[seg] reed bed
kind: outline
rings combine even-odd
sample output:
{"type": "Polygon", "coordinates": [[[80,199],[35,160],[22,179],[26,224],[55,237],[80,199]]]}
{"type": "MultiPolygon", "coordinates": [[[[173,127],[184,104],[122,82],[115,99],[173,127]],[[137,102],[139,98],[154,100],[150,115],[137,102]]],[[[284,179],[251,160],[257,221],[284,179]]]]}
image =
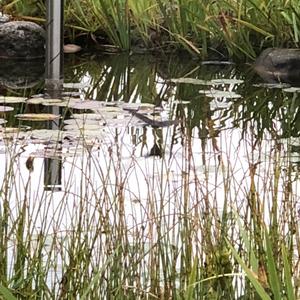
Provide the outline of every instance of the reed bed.
{"type": "MultiPolygon", "coordinates": [[[[206,58],[210,55],[229,57],[233,57],[241,60],[252,59],[265,47],[299,47],[300,27],[300,12],[297,0],[275,0],[271,1],[249,0],[244,1],[224,0],[220,1],[176,0],[169,1],[161,0],[148,0],[138,1],[124,0],[120,1],[110,0],[65,0],[65,11],[66,35],[72,39],[85,33],[98,45],[110,44],[115,47],[114,51],[129,51],[138,52],[151,50],[165,53],[170,51],[185,50],[197,57],[206,58]]],[[[4,1],[1,8],[6,12],[12,12],[16,17],[40,21],[44,16],[45,9],[43,1],[13,0],[15,1],[4,1]]]]}
{"type": "Polygon", "coordinates": [[[94,144],[84,139],[53,162],[61,164],[55,176],[62,178],[58,184],[45,188],[46,177],[55,175],[46,168],[46,158],[36,157],[30,163],[27,158],[34,157],[33,148],[24,141],[20,144],[13,144],[9,141],[0,147],[3,170],[1,174],[0,246],[1,256],[0,277],[1,281],[0,292],[5,299],[255,299],[296,299],[299,293],[299,200],[298,171],[290,160],[290,153],[286,144],[266,137],[262,139],[255,138],[255,129],[250,122],[245,130],[233,129],[216,134],[217,123],[208,120],[206,125],[208,129],[208,137],[197,139],[191,137],[200,133],[195,129],[189,132],[189,125],[163,129],[135,128],[109,129],[103,142],[94,144]],[[152,144],[157,142],[164,149],[163,158],[147,156],[152,144]]]}
{"type": "MultiPolygon", "coordinates": [[[[222,84],[221,89],[232,93],[241,92],[242,87],[248,92],[244,97],[233,99],[212,99],[199,92],[199,86],[172,83],[169,78],[191,76],[203,80],[231,78],[241,79],[232,65],[224,67],[221,72],[212,74],[195,66],[181,65],[174,59],[167,63],[150,64],[146,57],[130,58],[111,56],[108,61],[94,62],[87,59],[72,72],[66,72],[66,79],[77,83],[90,76],[92,85],[85,93],[89,98],[116,101],[166,104],[181,123],[165,128],[154,128],[137,126],[105,127],[99,140],[91,140],[83,133],[77,142],[69,144],[64,139],[40,143],[25,136],[4,135],[2,127],[0,150],[1,159],[0,178],[0,295],[5,299],[293,299],[299,298],[299,150],[297,117],[299,113],[298,93],[271,89],[249,87],[252,83],[247,79],[238,84],[222,84]],[[162,157],[148,155],[155,144],[162,150],[162,157]],[[194,105],[184,106],[183,100],[193,100],[194,105]],[[144,62],[141,67],[134,64],[139,58],[144,62]]],[[[63,116],[72,116],[73,111],[67,109],[63,116]]]]}

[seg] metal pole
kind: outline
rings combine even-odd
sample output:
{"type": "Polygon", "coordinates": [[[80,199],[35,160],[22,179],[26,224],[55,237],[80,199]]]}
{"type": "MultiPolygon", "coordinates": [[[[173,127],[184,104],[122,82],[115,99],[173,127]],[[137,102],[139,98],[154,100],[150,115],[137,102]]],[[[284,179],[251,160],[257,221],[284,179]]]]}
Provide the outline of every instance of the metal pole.
{"type": "Polygon", "coordinates": [[[46,41],[46,73],[45,84],[47,92],[52,96],[59,96],[63,88],[63,46],[64,24],[64,0],[47,0],[46,3],[47,17],[46,15],[47,21],[46,30],[47,34],[46,41]]]}
{"type": "MultiPolygon", "coordinates": [[[[64,0],[46,0],[46,17],[47,21],[46,30],[47,35],[46,38],[46,65],[45,86],[46,90],[50,97],[55,98],[60,98],[63,87],[63,60],[64,56],[63,49],[64,23],[64,0]]],[[[61,190],[61,174],[62,166],[60,161],[46,158],[45,161],[44,186],[45,190],[61,190]]],[[[50,129],[58,129],[58,124],[52,122],[48,125],[50,129]]],[[[51,113],[59,114],[59,107],[51,107],[51,113]]]]}

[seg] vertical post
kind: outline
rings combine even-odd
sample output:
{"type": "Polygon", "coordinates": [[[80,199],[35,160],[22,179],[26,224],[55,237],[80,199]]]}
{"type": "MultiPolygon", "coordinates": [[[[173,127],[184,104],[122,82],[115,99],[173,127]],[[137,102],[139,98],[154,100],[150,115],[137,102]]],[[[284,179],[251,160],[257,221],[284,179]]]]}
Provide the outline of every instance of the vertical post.
{"type": "Polygon", "coordinates": [[[51,97],[59,97],[63,88],[63,46],[64,24],[64,0],[46,0],[46,15],[47,21],[46,30],[47,34],[46,41],[46,71],[45,86],[47,91],[51,97]]]}
{"type": "MultiPolygon", "coordinates": [[[[64,56],[63,49],[64,23],[64,0],[46,0],[46,18],[47,22],[46,29],[46,65],[45,84],[45,88],[50,97],[55,98],[60,98],[63,87],[63,60],[64,56]]],[[[44,172],[44,189],[49,190],[56,191],[61,189],[62,167],[61,161],[54,159],[45,158],[44,172]]],[[[48,123],[48,128],[53,130],[58,129],[58,124],[54,122],[48,123]]],[[[55,114],[59,114],[59,107],[51,107],[51,113],[55,114]]]]}
{"type": "MultiPolygon", "coordinates": [[[[47,191],[53,191],[53,192],[62,190],[62,160],[58,159],[46,158],[44,158],[44,190],[47,191]]],[[[57,149],[58,151],[62,149],[57,149]]]]}

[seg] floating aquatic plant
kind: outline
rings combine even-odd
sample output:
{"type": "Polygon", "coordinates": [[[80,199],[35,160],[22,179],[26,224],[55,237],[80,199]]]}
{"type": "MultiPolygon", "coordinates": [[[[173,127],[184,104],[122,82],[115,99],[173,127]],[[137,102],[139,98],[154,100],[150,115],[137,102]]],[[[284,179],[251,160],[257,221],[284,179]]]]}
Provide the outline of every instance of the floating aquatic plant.
{"type": "Polygon", "coordinates": [[[207,80],[199,79],[184,77],[182,78],[176,78],[170,79],[171,82],[176,83],[195,84],[193,85],[212,85],[213,83],[214,82],[207,80]]]}
{"type": "Polygon", "coordinates": [[[58,105],[64,102],[60,99],[55,99],[39,98],[31,98],[27,100],[26,103],[29,104],[40,105],[38,104],[47,105],[58,105]]]}
{"type": "Polygon", "coordinates": [[[0,103],[19,103],[26,102],[24,101],[28,98],[24,97],[20,97],[8,96],[0,96],[0,103]]]}
{"type": "Polygon", "coordinates": [[[0,105],[0,113],[4,113],[9,112],[14,110],[14,108],[10,106],[6,106],[0,105]]]}
{"type": "Polygon", "coordinates": [[[15,115],[15,117],[21,120],[39,121],[50,121],[55,120],[60,118],[60,116],[58,115],[46,113],[27,113],[23,114],[19,114],[15,115]]]}
{"type": "Polygon", "coordinates": [[[241,95],[236,93],[232,91],[225,91],[212,89],[210,90],[200,90],[199,93],[202,94],[203,94],[208,97],[215,98],[222,98],[235,99],[243,97],[241,95]]]}

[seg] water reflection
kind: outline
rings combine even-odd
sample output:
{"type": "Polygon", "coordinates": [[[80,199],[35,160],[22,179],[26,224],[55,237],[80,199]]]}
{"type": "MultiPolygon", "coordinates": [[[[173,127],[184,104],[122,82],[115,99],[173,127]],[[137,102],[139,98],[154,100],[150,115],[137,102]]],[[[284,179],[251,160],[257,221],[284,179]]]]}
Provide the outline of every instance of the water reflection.
{"type": "Polygon", "coordinates": [[[5,94],[7,90],[13,91],[14,90],[21,90],[20,93],[24,92],[24,90],[32,88],[37,87],[42,84],[44,76],[44,61],[37,59],[33,61],[27,61],[8,59],[4,59],[6,60],[1,60],[0,71],[0,83],[1,95],[5,94]]]}
{"type": "MultiPolygon", "coordinates": [[[[44,191],[60,191],[62,182],[62,162],[60,158],[55,155],[56,151],[58,154],[62,149],[62,143],[61,139],[57,139],[55,145],[46,146],[53,150],[54,154],[54,158],[46,157],[44,159],[44,191]]],[[[47,123],[47,129],[50,130],[55,130],[55,131],[59,130],[59,125],[57,122],[49,121],[47,123]]],[[[48,109],[50,114],[60,115],[61,111],[60,107],[53,106],[52,108],[51,105],[48,109]]]]}
{"type": "MultiPolygon", "coordinates": [[[[56,283],[62,280],[62,266],[67,273],[69,257],[74,257],[71,247],[85,241],[91,268],[95,265],[104,265],[120,241],[124,243],[126,252],[120,254],[120,269],[135,272],[131,264],[124,266],[123,262],[131,261],[136,249],[141,253],[137,260],[142,273],[146,274],[156,266],[153,261],[157,255],[157,246],[166,251],[165,255],[174,257],[168,262],[175,271],[186,266],[178,252],[183,243],[191,246],[189,257],[206,257],[202,265],[206,278],[213,275],[206,266],[215,259],[214,250],[219,247],[228,231],[234,243],[238,237],[233,211],[237,211],[246,226],[252,226],[251,216],[260,216],[268,224],[275,206],[283,228],[288,228],[289,217],[284,217],[289,210],[288,203],[295,207],[299,204],[299,181],[298,177],[299,153],[299,91],[257,86],[257,79],[241,67],[232,65],[201,65],[197,62],[174,59],[165,61],[153,57],[137,56],[110,56],[105,58],[70,57],[65,66],[65,81],[82,84],[68,91],[68,95],[58,103],[40,100],[38,104],[14,104],[15,110],[21,113],[30,111],[55,113],[63,116],[58,123],[9,120],[8,126],[25,125],[33,128],[21,135],[6,136],[3,125],[0,137],[6,171],[11,165],[16,165],[14,179],[16,184],[10,185],[9,203],[17,209],[12,219],[21,212],[21,201],[34,201],[35,205],[28,205],[29,231],[53,237],[51,251],[53,263],[44,268],[49,277],[57,274],[56,283]],[[154,127],[137,119],[127,108],[138,110],[154,120],[179,120],[165,127],[154,127]],[[56,160],[49,163],[43,154],[49,145],[58,148],[56,160]],[[36,156],[34,171],[29,174],[24,161],[30,156],[36,156]],[[185,78],[199,79],[198,83],[184,83],[185,78]],[[220,226],[226,216],[229,222],[225,229],[220,226]],[[45,181],[37,186],[32,182],[33,178],[45,181]],[[75,227],[80,228],[78,237],[73,235],[75,227]],[[14,151],[5,152],[12,144],[14,151]],[[117,230],[119,223],[123,226],[121,232],[117,230]],[[24,189],[29,181],[30,189],[24,189]],[[180,78],[181,83],[171,80],[180,78]],[[76,239],[68,245],[68,240],[76,239]]],[[[109,277],[111,273],[109,268],[103,286],[114,283],[109,277]]],[[[149,285],[149,280],[139,282],[145,290],[149,285]]],[[[5,178],[7,172],[1,170],[0,178],[5,178]]],[[[229,278],[229,284],[242,285],[229,278]]],[[[166,274],[167,280],[180,284],[166,274]]]]}
{"type": "MultiPolygon", "coordinates": [[[[247,131],[250,125],[256,139],[262,139],[266,130],[274,139],[298,137],[300,128],[299,103],[298,98],[299,90],[292,91],[274,86],[259,86],[259,80],[247,66],[237,66],[233,64],[203,64],[182,58],[175,57],[168,60],[164,60],[151,56],[138,56],[115,55],[104,57],[88,57],[69,56],[66,61],[65,72],[65,82],[82,83],[64,94],[65,101],[75,101],[76,105],[66,105],[62,108],[47,103],[18,105],[14,104],[15,111],[4,115],[8,122],[6,126],[14,127],[19,125],[30,126],[34,129],[42,129],[59,130],[65,127],[63,123],[77,113],[93,111],[93,102],[90,110],[86,104],[86,99],[104,102],[104,106],[117,106],[121,108],[117,113],[107,109],[108,113],[100,112],[105,119],[104,125],[119,124],[126,127],[131,117],[122,112],[122,103],[135,104],[134,110],[140,109],[141,105],[149,104],[154,105],[153,111],[147,111],[147,119],[156,118],[157,115],[164,116],[164,120],[181,120],[181,126],[175,126],[173,143],[179,142],[178,137],[179,132],[195,136],[204,141],[208,138],[216,138],[222,130],[236,127],[247,131]],[[47,123],[24,121],[17,124],[14,118],[15,113],[52,113],[64,116],[64,120],[59,123],[51,122],[47,123]],[[117,117],[124,114],[123,120],[117,117]],[[156,108],[162,110],[154,111],[156,108]]],[[[161,155],[163,148],[161,134],[157,134],[157,130],[153,130],[153,144],[148,146],[148,155],[161,155]]],[[[8,78],[14,76],[15,70],[8,70],[6,65],[2,65],[3,72],[8,78]]],[[[1,89],[5,88],[5,95],[15,94],[3,80],[1,89]]],[[[44,70],[37,61],[32,67],[40,71],[44,70]]],[[[30,89],[24,92],[17,89],[19,94],[35,93],[30,89]]],[[[26,68],[23,74],[23,84],[28,72],[26,68]]],[[[155,123],[148,121],[148,127],[155,123]]],[[[35,72],[29,72],[33,78],[35,72]]],[[[37,93],[41,90],[38,86],[37,93]]]]}
{"type": "Polygon", "coordinates": [[[66,81],[90,83],[91,88],[84,88],[88,98],[109,102],[115,102],[152,103],[156,106],[173,105],[177,109],[173,112],[180,117],[180,110],[184,109],[191,128],[198,127],[202,135],[206,137],[208,130],[204,124],[216,111],[221,109],[222,113],[218,118],[221,123],[225,122],[228,115],[235,114],[233,126],[237,126],[240,121],[255,121],[259,137],[265,128],[270,131],[274,131],[273,124],[274,119],[279,119],[282,125],[282,131],[278,136],[298,135],[298,107],[295,100],[290,100],[292,96],[296,99],[298,94],[291,95],[279,89],[256,87],[257,78],[246,77],[243,68],[241,69],[233,65],[199,65],[191,61],[175,61],[175,58],[170,61],[159,61],[152,57],[131,57],[113,56],[106,59],[100,59],[96,61],[87,59],[79,62],[77,67],[67,68],[66,73],[66,81]],[[230,99],[225,97],[211,98],[198,92],[205,87],[189,84],[180,84],[176,86],[169,81],[170,78],[178,78],[186,76],[206,80],[225,78],[232,78],[244,80],[243,84],[236,85],[230,84],[224,84],[217,87],[219,90],[240,93],[244,96],[240,99],[230,99]],[[179,103],[191,102],[185,107],[179,103]]]}

